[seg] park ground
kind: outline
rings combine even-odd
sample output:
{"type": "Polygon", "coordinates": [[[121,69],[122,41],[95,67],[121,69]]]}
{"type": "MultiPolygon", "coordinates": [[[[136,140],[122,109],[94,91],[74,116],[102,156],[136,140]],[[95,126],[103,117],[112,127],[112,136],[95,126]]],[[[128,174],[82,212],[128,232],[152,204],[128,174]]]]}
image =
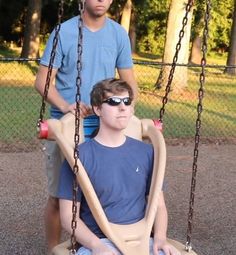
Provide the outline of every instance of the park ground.
{"type": "MultiPolygon", "coordinates": [[[[31,152],[25,153],[20,152],[16,153],[4,152],[0,154],[0,198],[1,202],[0,211],[0,254],[5,255],[46,255],[43,219],[43,211],[47,196],[46,189],[46,178],[44,174],[44,167],[43,152],[35,150],[31,152]]],[[[194,249],[198,255],[236,255],[236,219],[235,215],[236,209],[236,169],[235,165],[236,143],[206,143],[199,146],[199,154],[197,178],[193,223],[192,244],[194,249]]],[[[169,215],[169,228],[168,233],[169,237],[185,243],[186,237],[187,220],[192,164],[193,144],[187,143],[176,142],[167,145],[167,152],[166,183],[165,194],[169,215]]]]}

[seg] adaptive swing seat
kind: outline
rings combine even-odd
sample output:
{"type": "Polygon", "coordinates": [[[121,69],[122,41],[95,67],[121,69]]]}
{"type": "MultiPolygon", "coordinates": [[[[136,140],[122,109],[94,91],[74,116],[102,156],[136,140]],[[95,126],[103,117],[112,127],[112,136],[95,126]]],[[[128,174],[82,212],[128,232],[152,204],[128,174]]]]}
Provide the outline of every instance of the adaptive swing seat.
{"type": "MultiPolygon", "coordinates": [[[[153,121],[149,119],[138,119],[134,115],[125,131],[126,135],[140,140],[145,139],[149,139],[154,147],[154,166],[150,192],[147,206],[144,218],[137,223],[125,225],[120,225],[109,222],[102,208],[88,176],[84,168],[79,160],[78,161],[79,170],[76,177],[94,217],[97,223],[103,232],[119,249],[123,255],[149,255],[149,240],[156,214],[158,203],[159,195],[162,189],[165,170],[166,156],[166,151],[165,142],[162,134],[155,126],[153,121]]],[[[74,114],[68,113],[59,120],[53,119],[47,120],[48,128],[48,139],[56,141],[72,169],[74,165],[74,147],[75,119],[74,114]]],[[[52,252],[53,255],[69,255],[70,253],[69,249],[71,245],[70,240],[69,240],[55,247],[52,252]]],[[[177,241],[168,239],[169,242],[180,251],[182,255],[188,254],[193,255],[197,255],[194,251],[189,252],[185,250],[185,246],[177,241]]],[[[83,131],[80,127],[80,142],[83,142],[83,131]]]]}

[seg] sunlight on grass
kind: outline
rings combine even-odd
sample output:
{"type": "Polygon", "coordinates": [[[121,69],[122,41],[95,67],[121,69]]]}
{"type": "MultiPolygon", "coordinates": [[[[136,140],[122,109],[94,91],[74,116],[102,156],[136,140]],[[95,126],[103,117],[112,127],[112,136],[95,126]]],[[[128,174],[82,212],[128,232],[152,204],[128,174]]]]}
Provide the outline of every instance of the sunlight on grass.
{"type": "Polygon", "coordinates": [[[27,63],[9,62],[3,62],[5,63],[0,62],[0,86],[2,85],[15,86],[33,86],[35,80],[35,76],[38,68],[38,65],[34,62],[27,63]]]}
{"type": "MultiPolygon", "coordinates": [[[[0,62],[0,95],[1,99],[0,110],[1,125],[0,126],[0,141],[10,142],[21,141],[29,141],[36,137],[36,123],[39,116],[39,112],[41,104],[41,98],[34,88],[33,85],[38,66],[36,63],[26,63],[10,62],[4,63],[0,62]]],[[[236,131],[236,77],[224,74],[222,70],[216,68],[206,69],[206,82],[204,86],[205,93],[203,101],[202,124],[201,134],[205,137],[235,137],[236,131]]],[[[180,92],[171,91],[168,97],[168,102],[165,107],[164,124],[164,135],[168,138],[186,138],[193,137],[195,133],[195,125],[197,114],[198,95],[199,83],[199,67],[193,67],[188,69],[188,86],[180,92]]],[[[138,101],[136,105],[135,114],[141,118],[145,118],[158,119],[162,105],[162,100],[165,93],[165,87],[158,90],[155,89],[155,84],[162,66],[149,64],[145,65],[138,64],[134,66],[135,75],[139,85],[140,93],[138,101]]]]}

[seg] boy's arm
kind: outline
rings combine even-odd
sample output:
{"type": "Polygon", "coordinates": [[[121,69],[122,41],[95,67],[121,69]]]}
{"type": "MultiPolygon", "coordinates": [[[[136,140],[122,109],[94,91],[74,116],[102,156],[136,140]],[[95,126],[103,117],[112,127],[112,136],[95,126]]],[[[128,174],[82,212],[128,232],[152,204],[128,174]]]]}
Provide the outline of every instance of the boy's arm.
{"type": "Polygon", "coordinates": [[[156,218],[154,224],[154,238],[153,253],[154,255],[158,255],[158,249],[163,250],[165,254],[172,255],[180,255],[180,253],[171,245],[167,242],[167,235],[166,237],[167,232],[168,220],[168,216],[164,198],[164,195],[162,191],[159,198],[159,205],[158,205],[156,218]]]}
{"type": "Polygon", "coordinates": [[[166,241],[166,235],[167,231],[168,219],[167,211],[165,203],[164,198],[163,192],[161,192],[159,199],[159,203],[158,205],[156,218],[154,224],[154,240],[162,240],[166,241]]]}
{"type": "MultiPolygon", "coordinates": [[[[55,84],[55,78],[57,73],[57,69],[52,69],[52,71],[49,88],[47,98],[47,102],[48,102],[58,108],[63,114],[70,112],[74,113],[76,105],[75,104],[70,104],[65,101],[56,88],[54,82],[55,84]]],[[[43,96],[47,77],[48,69],[48,67],[40,64],[39,69],[36,78],[35,84],[34,84],[37,91],[43,96]]],[[[91,114],[91,108],[83,103],[83,102],[80,103],[81,117],[85,117],[90,114],[91,114]]]]}
{"type": "Polygon", "coordinates": [[[125,81],[132,87],[134,95],[134,98],[135,102],[138,96],[138,86],[134,75],[133,68],[128,68],[126,69],[118,69],[118,73],[120,78],[121,79],[125,81]]]}
{"type": "MultiPolygon", "coordinates": [[[[98,237],[93,233],[90,230],[80,218],[78,214],[77,217],[77,226],[75,232],[75,236],[77,241],[83,246],[91,250],[92,250],[92,255],[116,255],[116,253],[108,247],[102,243],[98,237]]],[[[68,232],[71,234],[72,232],[71,226],[72,214],[72,201],[68,200],[60,199],[59,201],[60,211],[60,215],[62,227],[68,232]]],[[[80,203],[77,203],[77,210],[79,213],[80,209],[80,203]]]]}
{"type": "MultiPolygon", "coordinates": [[[[62,97],[57,90],[54,84],[55,80],[55,77],[57,73],[57,69],[52,69],[51,77],[49,87],[47,98],[47,102],[48,102],[52,105],[56,106],[59,109],[64,113],[68,112],[69,106],[69,105],[62,97]]],[[[42,97],[44,95],[44,91],[47,77],[48,69],[48,67],[46,66],[40,65],[38,71],[35,82],[35,84],[34,84],[36,89],[42,97]]]]}

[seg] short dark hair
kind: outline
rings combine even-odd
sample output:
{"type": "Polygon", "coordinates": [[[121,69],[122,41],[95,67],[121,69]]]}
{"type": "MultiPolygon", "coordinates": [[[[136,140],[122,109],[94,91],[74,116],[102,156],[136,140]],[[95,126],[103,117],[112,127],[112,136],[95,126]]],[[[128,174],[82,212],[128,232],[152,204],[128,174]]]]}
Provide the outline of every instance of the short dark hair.
{"type": "Polygon", "coordinates": [[[120,79],[112,78],[108,79],[106,79],[99,82],[95,84],[90,94],[90,100],[91,106],[101,106],[104,100],[108,97],[107,94],[109,93],[116,94],[127,91],[132,101],[134,97],[133,91],[131,87],[127,82],[120,79]]]}

